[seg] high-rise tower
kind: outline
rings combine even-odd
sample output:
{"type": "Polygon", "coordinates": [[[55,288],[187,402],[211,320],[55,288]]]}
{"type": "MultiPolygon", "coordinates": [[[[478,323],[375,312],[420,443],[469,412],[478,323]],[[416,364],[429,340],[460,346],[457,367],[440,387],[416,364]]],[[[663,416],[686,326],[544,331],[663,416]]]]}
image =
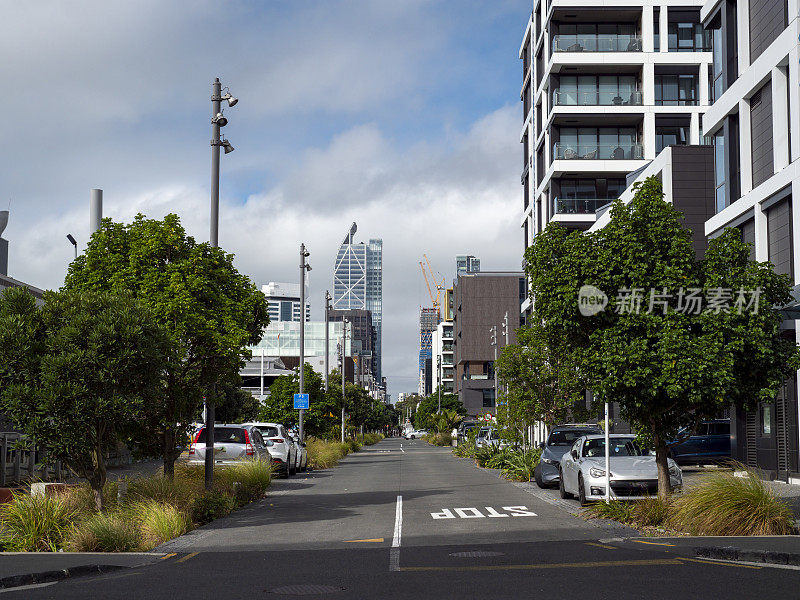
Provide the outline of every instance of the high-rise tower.
{"type": "Polygon", "coordinates": [[[334,269],[333,294],[333,309],[338,310],[358,309],[371,311],[372,317],[372,324],[374,328],[372,371],[377,381],[381,380],[381,356],[382,346],[381,342],[382,324],[382,239],[370,239],[368,244],[354,242],[357,225],[353,223],[338,251],[334,269]]]}

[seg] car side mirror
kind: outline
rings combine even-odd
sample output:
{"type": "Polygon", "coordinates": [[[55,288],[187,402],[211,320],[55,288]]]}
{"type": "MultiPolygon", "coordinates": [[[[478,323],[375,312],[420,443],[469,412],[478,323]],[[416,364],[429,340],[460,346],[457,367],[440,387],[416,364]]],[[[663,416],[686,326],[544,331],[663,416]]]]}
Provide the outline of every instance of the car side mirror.
{"type": "Polygon", "coordinates": [[[538,447],[542,449],[544,449],[546,446],[546,442],[539,442],[538,447]]]}

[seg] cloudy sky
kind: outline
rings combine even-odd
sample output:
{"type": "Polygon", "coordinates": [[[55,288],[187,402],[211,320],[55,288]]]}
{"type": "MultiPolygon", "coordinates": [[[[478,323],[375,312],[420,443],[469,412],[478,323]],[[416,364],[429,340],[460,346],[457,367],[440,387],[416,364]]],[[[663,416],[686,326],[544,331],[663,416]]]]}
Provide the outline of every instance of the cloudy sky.
{"type": "Polygon", "coordinates": [[[321,317],[325,290],[331,287],[334,255],[352,220],[358,222],[358,240],[381,236],[384,241],[384,371],[391,393],[416,390],[419,306],[430,303],[418,263],[426,252],[436,270],[451,280],[457,253],[480,256],[484,270],[518,269],[523,245],[520,231],[522,150],[519,144],[521,67],[517,54],[531,4],[530,0],[374,1],[299,0],[175,1],[40,0],[36,2],[4,2],[0,31],[0,77],[4,81],[7,116],[0,121],[0,210],[10,203],[11,217],[4,237],[10,241],[9,275],[44,288],[59,288],[73,250],[64,235],[71,232],[83,246],[87,238],[90,188],[105,189],[104,216],[127,222],[138,212],[159,218],[171,211],[179,214],[189,233],[208,240],[210,157],[210,84],[217,75],[241,101],[225,112],[230,121],[224,132],[237,150],[222,158],[220,245],[236,255],[237,266],[257,283],[296,280],[299,243],[304,241],[311,253],[311,295],[314,317],[321,317]]]}

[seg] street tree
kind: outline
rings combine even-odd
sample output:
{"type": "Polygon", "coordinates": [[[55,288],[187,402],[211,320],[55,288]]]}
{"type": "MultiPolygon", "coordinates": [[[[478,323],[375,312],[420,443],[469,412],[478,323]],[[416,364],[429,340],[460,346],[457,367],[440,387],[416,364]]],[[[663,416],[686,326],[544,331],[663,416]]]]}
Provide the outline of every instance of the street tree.
{"type": "Polygon", "coordinates": [[[164,364],[169,361],[172,348],[166,331],[157,322],[151,312],[127,294],[79,291],[45,293],[43,306],[38,309],[32,296],[21,288],[6,291],[0,298],[0,403],[15,424],[33,439],[47,448],[51,457],[62,461],[77,474],[87,480],[94,494],[96,509],[103,510],[103,490],[106,480],[106,456],[120,441],[139,442],[131,425],[139,421],[160,402],[164,364]]]}
{"type": "MultiPolygon", "coordinates": [[[[414,424],[416,429],[435,428],[432,418],[439,410],[439,391],[437,387],[430,395],[425,397],[421,400],[414,416],[414,424]]],[[[454,411],[461,416],[466,416],[466,410],[457,395],[443,391],[441,395],[441,409],[454,411]]]]}
{"type": "Polygon", "coordinates": [[[221,423],[242,423],[252,421],[256,419],[258,415],[260,407],[259,401],[250,393],[237,386],[229,384],[219,385],[219,392],[218,401],[221,403],[215,407],[215,421],[221,423]]]}
{"type": "Polygon", "coordinates": [[[586,234],[570,233],[554,223],[549,225],[526,252],[525,260],[536,316],[551,335],[558,335],[579,355],[582,374],[599,401],[619,402],[621,414],[655,448],[660,498],[665,498],[670,491],[667,450],[683,428],[694,428],[701,419],[712,418],[731,404],[751,410],[761,401],[772,401],[783,379],[798,367],[798,351],[794,341],[781,336],[779,315],[772,308],[790,301],[790,279],[775,272],[770,264],[753,262],[738,230],[728,230],[710,241],[704,257],[697,260],[689,231],[683,225],[683,215],[664,200],[659,179],[649,178],[638,186],[630,204],[615,201],[610,211],[610,222],[599,231],[586,234]],[[594,286],[582,293],[597,298],[599,311],[579,309],[579,290],[584,286],[594,286]]]}
{"type": "Polygon", "coordinates": [[[71,263],[63,289],[82,291],[128,291],[155,315],[156,321],[167,330],[174,350],[172,359],[164,365],[164,387],[161,401],[138,425],[153,433],[145,438],[158,441],[151,446],[151,451],[162,455],[165,475],[173,477],[174,463],[180,453],[180,443],[186,439],[192,422],[199,413],[204,396],[211,400],[223,400],[219,385],[237,385],[239,368],[250,356],[249,346],[259,343],[263,329],[269,322],[266,299],[247,277],[236,270],[232,255],[207,243],[199,243],[185,232],[177,216],[171,213],[162,220],[147,219],[140,214],[128,225],[104,219],[101,228],[93,234],[85,253],[71,263]]]}

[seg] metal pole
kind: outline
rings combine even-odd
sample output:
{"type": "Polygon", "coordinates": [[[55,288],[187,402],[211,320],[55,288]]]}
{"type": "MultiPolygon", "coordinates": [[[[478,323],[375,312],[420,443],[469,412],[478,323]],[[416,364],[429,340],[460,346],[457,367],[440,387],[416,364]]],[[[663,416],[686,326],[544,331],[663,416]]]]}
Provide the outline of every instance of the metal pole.
{"type": "Polygon", "coordinates": [[[346,337],[348,319],[343,319],[342,353],[341,372],[342,394],[341,423],[341,442],[344,443],[345,435],[345,410],[346,398],[345,375],[346,337]]]}
{"type": "MultiPolygon", "coordinates": [[[[306,258],[308,254],[303,243],[300,244],[300,256],[301,260],[300,265],[301,276],[300,281],[300,299],[301,309],[300,330],[299,345],[300,360],[299,393],[304,393],[304,351],[305,295],[306,258]]],[[[299,436],[302,441],[304,438],[304,410],[300,408],[299,415],[299,436]]]]}
{"type": "MultiPolygon", "coordinates": [[[[210,245],[218,248],[219,193],[220,165],[220,126],[214,118],[220,112],[221,96],[221,86],[219,78],[215,78],[212,87],[212,139],[211,143],[212,151],[211,201],[210,212],[210,245]]],[[[206,420],[205,424],[206,434],[205,469],[205,489],[211,490],[213,486],[215,406],[213,395],[210,399],[207,394],[206,401],[206,420]]]]}
{"type": "Polygon", "coordinates": [[[606,482],[606,502],[610,501],[610,456],[609,433],[609,406],[608,402],[605,402],[605,425],[604,429],[605,437],[605,460],[606,482]]]}
{"type": "Polygon", "coordinates": [[[329,319],[330,303],[331,297],[329,291],[326,291],[325,298],[326,303],[325,306],[325,346],[324,367],[325,371],[324,388],[326,393],[328,392],[329,384],[329,319]]]}
{"type": "Polygon", "coordinates": [[[265,349],[261,348],[260,374],[260,396],[261,396],[260,400],[263,400],[264,392],[264,359],[265,349]]]}
{"type": "Polygon", "coordinates": [[[438,407],[437,414],[441,414],[441,355],[440,353],[437,357],[437,379],[438,401],[438,407]]]}
{"type": "Polygon", "coordinates": [[[100,229],[102,217],[103,191],[102,189],[91,189],[90,212],[90,235],[100,229]]]}

